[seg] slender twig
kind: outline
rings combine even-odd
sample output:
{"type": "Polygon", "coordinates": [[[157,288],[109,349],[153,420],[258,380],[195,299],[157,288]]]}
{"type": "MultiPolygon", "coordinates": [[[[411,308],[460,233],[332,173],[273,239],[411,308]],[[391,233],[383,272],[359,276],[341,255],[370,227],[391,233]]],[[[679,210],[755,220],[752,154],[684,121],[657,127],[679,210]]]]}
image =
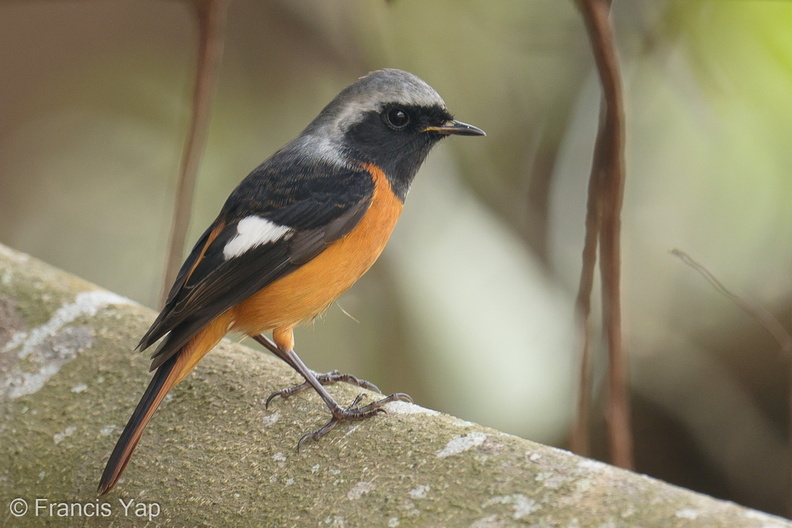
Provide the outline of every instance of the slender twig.
{"type": "MultiPolygon", "coordinates": [[[[610,16],[611,0],[576,0],[586,25],[603,92],[599,126],[590,176],[586,242],[584,249],[584,267],[588,264],[592,268],[582,271],[578,302],[580,308],[582,297],[590,297],[590,283],[593,279],[592,240],[598,238],[602,287],[603,326],[607,337],[609,364],[608,402],[607,419],[611,461],[621,467],[633,468],[632,439],[630,423],[629,389],[626,357],[622,347],[620,284],[620,216],[623,199],[624,177],[624,125],[621,83],[610,16]],[[596,235],[589,233],[590,229],[596,229],[596,235]]],[[[590,331],[584,330],[584,353],[582,369],[590,370],[590,331]]],[[[590,391],[590,372],[583,371],[581,375],[581,390],[590,391]]],[[[588,396],[581,394],[580,405],[587,404],[588,396]]],[[[580,422],[587,417],[588,409],[582,411],[580,422]]],[[[579,422],[577,428],[580,432],[587,425],[579,422]]],[[[584,312],[586,328],[589,314],[584,312]]]]}
{"type": "Polygon", "coordinates": [[[728,289],[704,266],[696,261],[687,253],[678,249],[673,249],[670,253],[680,259],[686,264],[702,275],[715,289],[725,296],[764,327],[779,344],[787,360],[792,359],[792,337],[775,317],[763,307],[740,297],[728,289]]]}
{"type": "MultiPolygon", "coordinates": [[[[591,380],[592,370],[591,347],[591,333],[592,329],[590,324],[591,300],[597,255],[598,234],[600,229],[600,217],[597,205],[597,190],[600,186],[590,183],[589,188],[584,245],[582,255],[582,265],[576,307],[581,327],[582,347],[578,393],[578,410],[570,445],[573,452],[583,456],[590,456],[590,443],[589,426],[591,403],[591,380]]],[[[597,177],[598,173],[592,173],[592,178],[597,177]]]]}
{"type": "Polygon", "coordinates": [[[212,100],[223,49],[225,23],[228,0],[197,0],[192,4],[197,16],[199,31],[199,46],[190,125],[183,150],[168,251],[163,294],[163,303],[180,267],[192,208],[196,178],[208,134],[212,100]]]}
{"type": "MultiPolygon", "coordinates": [[[[682,250],[672,249],[671,254],[679,258],[686,264],[702,275],[717,291],[725,296],[760,324],[778,343],[787,361],[792,360],[792,336],[776,318],[762,306],[744,299],[732,292],[715,277],[713,273],[682,250]]],[[[788,447],[791,461],[787,471],[788,486],[787,509],[787,515],[792,519],[792,391],[790,391],[790,399],[788,403],[788,417],[790,430],[788,431],[789,443],[788,447]]],[[[792,366],[790,366],[789,379],[792,386],[792,366]]]]}

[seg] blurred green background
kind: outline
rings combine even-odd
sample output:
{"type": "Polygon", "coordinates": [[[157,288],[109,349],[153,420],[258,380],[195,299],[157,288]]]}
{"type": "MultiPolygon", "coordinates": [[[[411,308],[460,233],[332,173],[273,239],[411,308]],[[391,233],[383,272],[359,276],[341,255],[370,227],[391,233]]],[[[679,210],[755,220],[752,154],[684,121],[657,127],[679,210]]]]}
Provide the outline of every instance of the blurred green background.
{"type": "MultiPolygon", "coordinates": [[[[419,174],[396,232],[379,263],[337,304],[325,317],[297,333],[297,350],[313,369],[349,371],[377,383],[385,392],[408,391],[418,403],[542,442],[566,446],[573,416],[580,340],[572,314],[579,273],[588,175],[599,107],[599,89],[583,24],[571,0],[333,2],[236,0],[230,4],[225,48],[207,149],[199,177],[189,244],[215,216],[230,190],[257,164],[297,134],[339,90],[372,68],[399,67],[416,73],[439,91],[458,118],[486,129],[486,139],[452,138],[435,149],[419,174]]],[[[767,307],[788,327],[792,309],[792,3],[773,1],[634,0],[613,5],[626,94],[627,181],[623,219],[624,321],[626,347],[630,353],[638,471],[770,512],[783,513],[787,490],[788,362],[764,329],[668,252],[679,247],[701,261],[734,291],[767,307]]],[[[198,31],[187,2],[143,0],[4,3],[0,4],[0,241],[154,308],[158,305],[178,167],[188,120],[198,31]]],[[[592,424],[597,456],[606,457],[601,409],[592,424]]],[[[596,404],[601,405],[603,363],[598,360],[596,404]]]]}

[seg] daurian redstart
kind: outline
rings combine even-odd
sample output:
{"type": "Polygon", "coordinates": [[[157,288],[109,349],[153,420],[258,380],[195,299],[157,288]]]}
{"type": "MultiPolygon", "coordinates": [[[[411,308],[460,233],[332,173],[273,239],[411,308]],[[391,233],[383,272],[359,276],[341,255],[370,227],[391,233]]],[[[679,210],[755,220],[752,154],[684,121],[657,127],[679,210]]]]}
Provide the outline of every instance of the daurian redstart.
{"type": "Polygon", "coordinates": [[[392,68],[369,73],[339,93],[300,135],[251,172],[229,196],[216,219],[201,236],[184,263],[170,291],[165,306],[137,346],[142,350],[162,339],[151,359],[154,375],[115,446],[99,483],[101,495],[112,489],[125,469],[145,427],[169,390],[181,380],[230,331],[251,336],[305,377],[306,383],[271,395],[286,397],[303,388],[313,387],[331,410],[331,419],[324,427],[301,438],[319,439],[341,421],[363,419],[378,413],[386,402],[409,398],[401,392],[361,407],[359,397],[347,408],[340,407],[322,385],[342,380],[370,388],[372,384],[336,372],[319,375],[308,369],[294,351],[293,327],[320,314],[368,270],[382,251],[398,219],[413,178],[432,147],[446,135],[485,135],[481,129],[455,120],[436,91],[415,75],[392,68]],[[262,334],[272,330],[272,340],[262,334]]]}

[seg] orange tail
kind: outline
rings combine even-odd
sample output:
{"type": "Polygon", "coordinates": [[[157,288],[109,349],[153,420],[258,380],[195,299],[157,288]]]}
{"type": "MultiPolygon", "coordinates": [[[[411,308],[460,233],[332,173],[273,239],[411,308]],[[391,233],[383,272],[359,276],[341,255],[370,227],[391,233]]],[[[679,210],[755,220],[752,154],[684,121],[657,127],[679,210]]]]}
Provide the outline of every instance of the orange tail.
{"type": "Polygon", "coordinates": [[[228,327],[228,317],[220,316],[214,320],[185,345],[182,350],[170,358],[157,369],[141,399],[118,440],[101,477],[98,489],[101,496],[107,493],[116,485],[129,461],[148,423],[170,389],[180,381],[193,369],[200,359],[222,339],[228,327]]]}

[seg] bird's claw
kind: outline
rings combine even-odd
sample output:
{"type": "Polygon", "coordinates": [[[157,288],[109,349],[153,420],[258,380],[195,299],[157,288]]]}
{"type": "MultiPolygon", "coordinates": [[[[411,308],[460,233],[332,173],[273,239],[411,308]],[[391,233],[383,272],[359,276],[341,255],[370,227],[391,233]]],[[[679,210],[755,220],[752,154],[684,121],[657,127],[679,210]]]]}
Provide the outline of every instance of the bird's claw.
{"type": "Polygon", "coordinates": [[[316,431],[303,435],[298,442],[297,447],[298,453],[307,440],[318,441],[336,427],[339,423],[347,421],[357,421],[366,419],[376,415],[386,413],[385,409],[381,407],[388,403],[399,400],[403,401],[412,402],[411,397],[404,393],[396,393],[371,403],[362,407],[359,407],[360,402],[365,398],[365,394],[361,393],[355,399],[350,406],[345,409],[339,407],[332,412],[332,416],[328,422],[316,431]]]}

